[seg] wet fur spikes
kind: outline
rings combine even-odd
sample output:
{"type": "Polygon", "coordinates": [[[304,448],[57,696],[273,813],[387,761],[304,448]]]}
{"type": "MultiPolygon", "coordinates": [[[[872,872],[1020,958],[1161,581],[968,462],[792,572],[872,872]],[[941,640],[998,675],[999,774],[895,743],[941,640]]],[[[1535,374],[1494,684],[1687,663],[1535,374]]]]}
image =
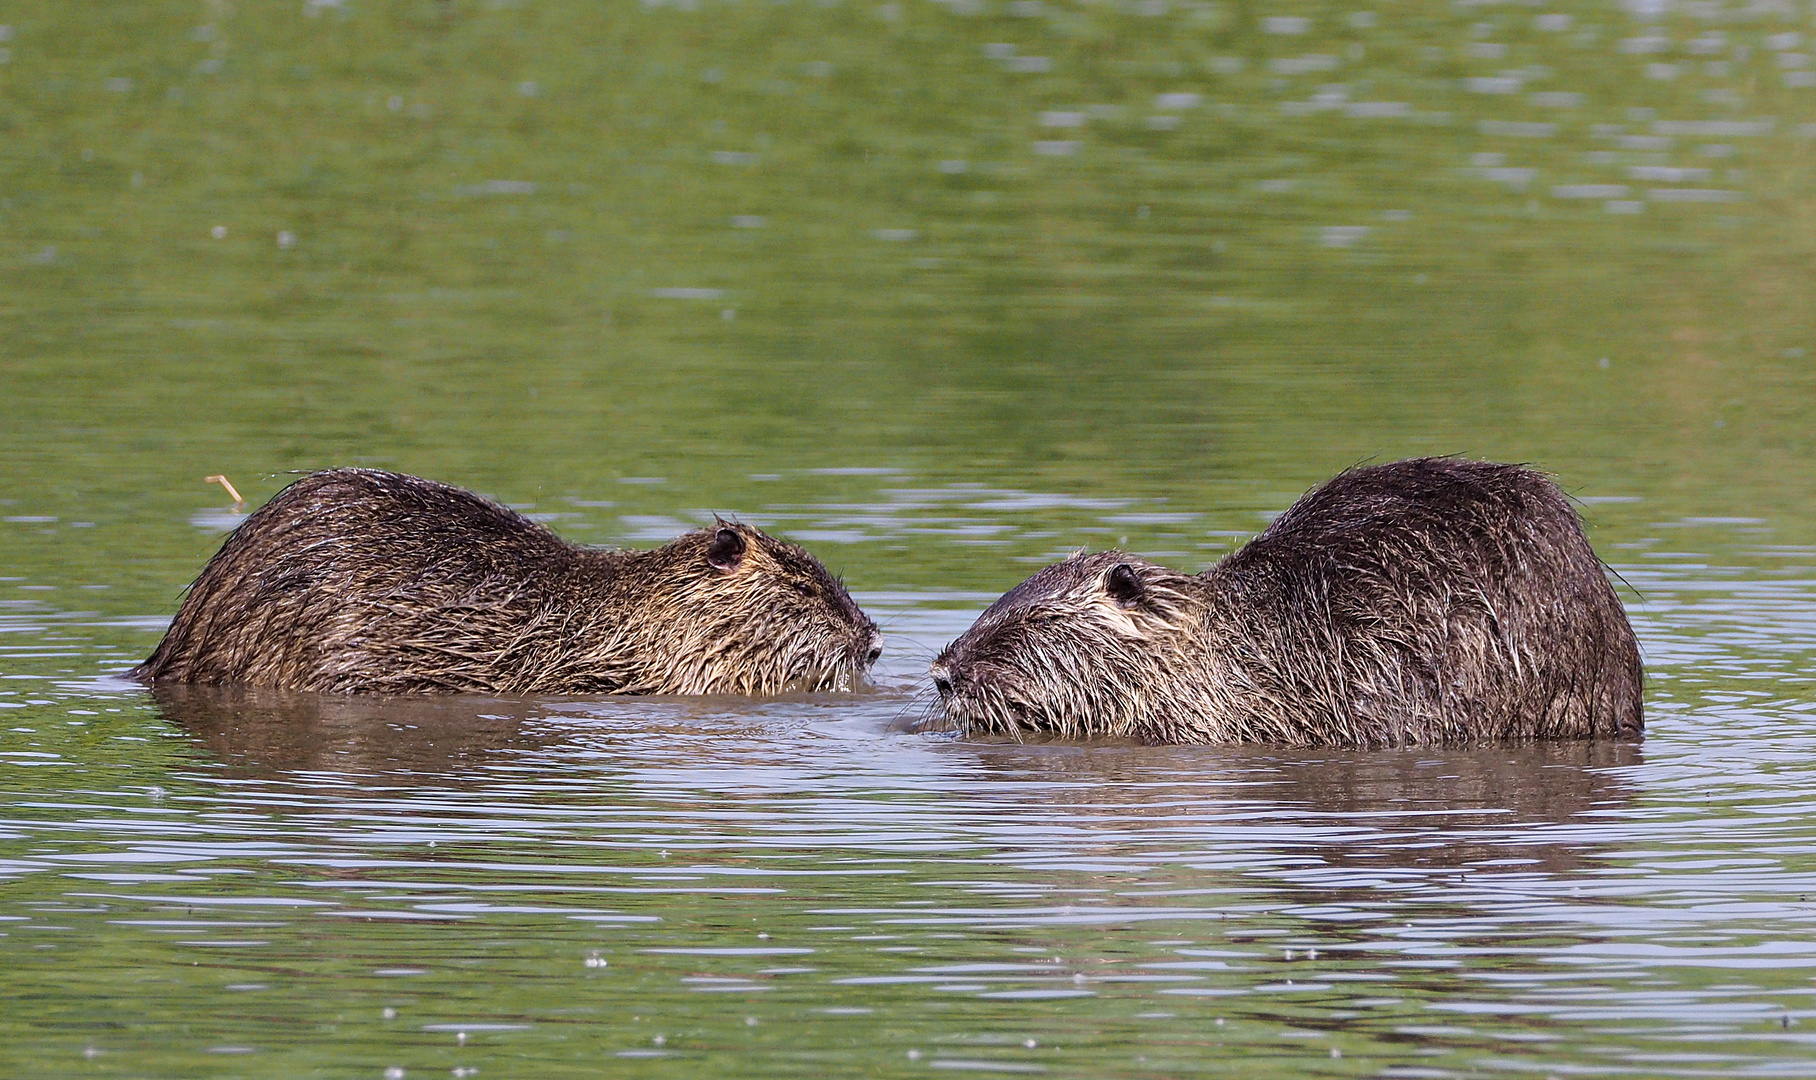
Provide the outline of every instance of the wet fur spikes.
{"type": "Polygon", "coordinates": [[[1642,671],[1635,636],[1573,509],[1549,478],[1518,466],[1440,458],[1352,469],[1306,495],[1252,542],[1201,574],[1189,577],[1118,552],[1082,554],[1040,571],[997,601],[931,666],[944,724],[980,736],[1136,739],[1161,743],[1253,742],[1364,747],[1445,744],[1504,739],[1640,738],[1643,732],[1642,671]]]}
{"type": "Polygon", "coordinates": [[[813,555],[747,526],[723,521],[651,551],[609,551],[577,547],[523,516],[459,488],[378,470],[338,469],[309,475],[284,490],[240,525],[195,581],[160,645],[133,674],[144,681],[255,684],[298,690],[352,693],[774,694],[785,690],[847,688],[863,677],[881,648],[877,629],[813,555]]]}

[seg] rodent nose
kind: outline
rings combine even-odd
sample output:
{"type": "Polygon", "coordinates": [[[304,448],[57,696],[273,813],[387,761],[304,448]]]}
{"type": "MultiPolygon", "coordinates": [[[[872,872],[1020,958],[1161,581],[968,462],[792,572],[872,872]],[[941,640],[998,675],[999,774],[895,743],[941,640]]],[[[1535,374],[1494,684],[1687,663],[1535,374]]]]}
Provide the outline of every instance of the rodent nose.
{"type": "Polygon", "coordinates": [[[883,650],[880,639],[872,644],[865,656],[866,665],[873,665],[880,657],[883,650]]]}
{"type": "Polygon", "coordinates": [[[943,665],[935,664],[930,667],[930,672],[935,688],[942,698],[949,697],[953,691],[953,685],[950,672],[943,665]]]}

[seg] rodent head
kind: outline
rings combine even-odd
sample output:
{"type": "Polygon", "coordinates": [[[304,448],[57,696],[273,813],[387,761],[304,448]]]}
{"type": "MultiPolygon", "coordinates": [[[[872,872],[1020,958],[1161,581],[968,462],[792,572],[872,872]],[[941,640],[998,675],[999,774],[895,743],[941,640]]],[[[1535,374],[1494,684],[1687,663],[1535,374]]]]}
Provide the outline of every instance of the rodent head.
{"type": "Polygon", "coordinates": [[[1116,551],[1077,555],[1041,570],[996,601],[976,622],[937,657],[930,670],[946,719],[962,733],[971,735],[1035,733],[1070,738],[1140,736],[1145,722],[1166,709],[1158,703],[1189,660],[1194,628],[1204,617],[1204,601],[1194,579],[1116,551]]]}
{"type": "Polygon", "coordinates": [[[655,552],[658,585],[646,602],[634,632],[645,641],[638,653],[648,658],[637,679],[639,692],[771,694],[788,690],[854,688],[881,653],[882,638],[876,626],[854,602],[842,584],[805,550],[743,524],[719,521],[713,527],[686,534],[655,552]]]}

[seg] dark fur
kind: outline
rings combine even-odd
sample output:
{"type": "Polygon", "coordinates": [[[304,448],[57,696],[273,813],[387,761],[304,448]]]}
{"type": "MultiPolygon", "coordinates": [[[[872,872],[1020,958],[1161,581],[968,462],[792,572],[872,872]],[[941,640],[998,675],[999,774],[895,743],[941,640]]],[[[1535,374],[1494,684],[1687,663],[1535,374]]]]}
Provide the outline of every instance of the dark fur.
{"type": "Polygon", "coordinates": [[[881,646],[876,627],[811,554],[745,525],[720,523],[649,551],[601,551],[568,544],[543,526],[463,489],[377,470],[337,469],[306,476],[281,492],[240,526],[203,570],[155,653],[133,673],[146,681],[256,684],[310,691],[387,693],[624,694],[769,693],[850,685],[869,668],[881,646]]]}
{"type": "Polygon", "coordinates": [[[1187,576],[1115,551],[1080,555],[1042,570],[1001,598],[937,658],[932,670],[947,722],[968,734],[1116,737],[1166,743],[1251,742],[1367,747],[1443,744],[1502,739],[1641,738],[1643,730],[1641,658],[1625,613],[1567,500],[1548,478],[1516,466],[1440,458],[1352,469],[1305,495],[1250,543],[1198,576],[1187,576]]]}

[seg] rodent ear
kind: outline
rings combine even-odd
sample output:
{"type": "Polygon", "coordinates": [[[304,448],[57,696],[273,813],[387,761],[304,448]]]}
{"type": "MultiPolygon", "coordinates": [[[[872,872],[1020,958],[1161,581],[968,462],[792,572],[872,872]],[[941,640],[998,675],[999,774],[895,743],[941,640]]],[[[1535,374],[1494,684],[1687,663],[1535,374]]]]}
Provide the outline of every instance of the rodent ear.
{"type": "Polygon", "coordinates": [[[731,528],[721,527],[716,532],[706,553],[707,562],[715,568],[727,572],[734,570],[740,565],[747,548],[746,542],[740,533],[731,528]]]}
{"type": "Polygon", "coordinates": [[[1106,593],[1120,604],[1130,606],[1140,601],[1145,593],[1145,585],[1141,578],[1129,564],[1121,563],[1113,567],[1105,577],[1104,586],[1106,593]]]}

